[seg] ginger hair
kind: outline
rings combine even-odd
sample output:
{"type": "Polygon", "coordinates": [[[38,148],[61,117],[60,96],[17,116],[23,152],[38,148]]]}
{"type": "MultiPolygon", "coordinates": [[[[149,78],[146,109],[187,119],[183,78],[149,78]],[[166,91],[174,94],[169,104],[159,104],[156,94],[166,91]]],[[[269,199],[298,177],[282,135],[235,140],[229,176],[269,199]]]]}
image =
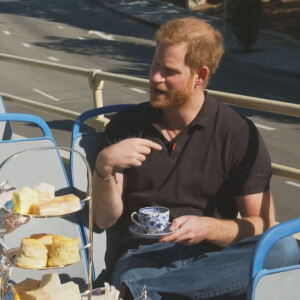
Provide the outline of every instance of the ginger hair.
{"type": "Polygon", "coordinates": [[[209,77],[214,74],[224,53],[223,38],[220,32],[204,21],[193,17],[186,17],[188,18],[174,19],[161,26],[156,33],[156,42],[158,43],[174,45],[183,43],[187,45],[187,52],[185,56],[185,64],[190,68],[191,72],[195,73],[199,71],[201,67],[206,66],[209,68],[209,77]]]}

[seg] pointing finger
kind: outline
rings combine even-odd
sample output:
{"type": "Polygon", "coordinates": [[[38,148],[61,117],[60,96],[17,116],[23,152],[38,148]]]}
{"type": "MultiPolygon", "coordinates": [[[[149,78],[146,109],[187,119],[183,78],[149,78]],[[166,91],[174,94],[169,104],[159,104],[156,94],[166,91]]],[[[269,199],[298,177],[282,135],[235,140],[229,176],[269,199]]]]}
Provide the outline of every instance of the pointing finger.
{"type": "Polygon", "coordinates": [[[152,149],[159,150],[163,149],[162,148],[161,144],[160,146],[159,144],[147,139],[142,139],[141,138],[142,142],[141,144],[148,147],[152,149]]]}
{"type": "Polygon", "coordinates": [[[154,142],[150,141],[149,145],[148,143],[148,147],[149,147],[156,150],[162,150],[162,146],[154,142]]]}

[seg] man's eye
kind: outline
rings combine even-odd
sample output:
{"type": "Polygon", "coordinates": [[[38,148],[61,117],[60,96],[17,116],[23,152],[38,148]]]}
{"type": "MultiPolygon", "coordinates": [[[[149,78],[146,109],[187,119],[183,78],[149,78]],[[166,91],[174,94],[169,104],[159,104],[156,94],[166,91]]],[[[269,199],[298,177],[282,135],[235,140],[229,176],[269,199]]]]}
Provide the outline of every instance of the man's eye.
{"type": "Polygon", "coordinates": [[[172,69],[167,69],[165,70],[166,74],[170,75],[174,75],[178,73],[174,70],[172,69]]]}

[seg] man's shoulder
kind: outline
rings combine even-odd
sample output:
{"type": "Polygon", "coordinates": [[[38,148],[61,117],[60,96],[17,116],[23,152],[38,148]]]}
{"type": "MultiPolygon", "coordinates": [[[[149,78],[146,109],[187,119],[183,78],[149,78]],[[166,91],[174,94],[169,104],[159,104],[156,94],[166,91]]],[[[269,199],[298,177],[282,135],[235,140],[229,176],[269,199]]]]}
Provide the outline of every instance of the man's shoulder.
{"type": "Polygon", "coordinates": [[[223,102],[208,94],[206,99],[211,103],[209,104],[215,107],[216,114],[216,118],[222,126],[223,129],[227,128],[231,129],[235,128],[239,129],[239,126],[247,125],[253,122],[245,116],[238,112],[238,111],[228,104],[224,103],[223,102]]]}
{"type": "Polygon", "coordinates": [[[144,103],[137,104],[124,109],[117,113],[113,118],[113,120],[116,119],[127,119],[128,117],[136,119],[143,119],[144,114],[145,115],[148,115],[153,109],[150,104],[149,102],[142,102],[144,103]]]}
{"type": "Polygon", "coordinates": [[[258,135],[258,131],[256,127],[252,121],[245,116],[244,116],[227,104],[213,97],[208,96],[207,100],[210,102],[209,106],[213,106],[213,110],[215,113],[215,115],[210,122],[212,127],[217,132],[219,137],[224,140],[231,141],[235,140],[239,143],[245,140],[245,142],[250,135],[258,135]]]}
{"type": "Polygon", "coordinates": [[[111,120],[108,124],[106,128],[106,133],[110,135],[118,135],[122,136],[133,135],[143,129],[147,124],[152,122],[152,116],[157,112],[151,106],[149,102],[144,102],[139,104],[131,106],[122,110],[114,115],[111,120]]]}

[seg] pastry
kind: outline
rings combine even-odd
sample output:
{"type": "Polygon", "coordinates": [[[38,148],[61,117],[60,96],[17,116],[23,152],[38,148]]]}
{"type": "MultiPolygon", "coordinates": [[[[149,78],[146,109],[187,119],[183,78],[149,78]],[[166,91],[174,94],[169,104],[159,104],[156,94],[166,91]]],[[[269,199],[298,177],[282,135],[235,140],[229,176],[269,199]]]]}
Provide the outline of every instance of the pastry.
{"type": "Polygon", "coordinates": [[[54,267],[57,266],[62,266],[71,264],[76,262],[80,260],[79,252],[79,248],[80,242],[78,238],[70,238],[63,236],[55,236],[54,235],[52,244],[49,249],[48,266],[54,267]]]}
{"type": "Polygon", "coordinates": [[[28,187],[23,187],[22,189],[16,190],[12,193],[12,198],[13,210],[11,210],[15,213],[26,214],[30,214],[31,212],[31,208],[32,204],[38,203],[39,200],[37,191],[28,187]]]}
{"type": "Polygon", "coordinates": [[[24,299],[24,293],[27,291],[34,290],[39,288],[40,281],[35,279],[27,278],[21,282],[12,286],[13,299],[16,300],[20,300],[24,299]]]}
{"type": "Polygon", "coordinates": [[[35,268],[54,267],[68,265],[76,262],[80,260],[79,250],[80,240],[77,238],[69,238],[65,236],[56,235],[52,234],[41,233],[31,235],[30,238],[23,238],[19,249],[16,256],[16,265],[23,267],[30,268],[35,268]]]}
{"type": "Polygon", "coordinates": [[[63,215],[65,212],[61,205],[58,203],[51,202],[43,203],[37,203],[32,205],[32,210],[31,208],[32,214],[42,216],[51,216],[63,215]]]}
{"type": "Polygon", "coordinates": [[[67,282],[69,283],[62,284],[58,287],[47,291],[45,288],[41,288],[26,292],[25,295],[26,298],[22,298],[21,300],[81,300],[81,297],[78,285],[73,282],[67,282]]]}
{"type": "Polygon", "coordinates": [[[51,274],[47,274],[43,275],[43,276],[40,282],[39,287],[44,289],[44,290],[49,292],[53,291],[58,288],[61,284],[59,276],[57,273],[49,273],[51,274]]]}
{"type": "Polygon", "coordinates": [[[66,195],[53,198],[50,202],[41,202],[33,204],[31,210],[34,215],[38,215],[42,216],[49,215],[61,215],[66,214],[77,211],[81,209],[80,199],[76,196],[73,194],[68,194],[66,195]]]}
{"type": "Polygon", "coordinates": [[[59,203],[64,211],[66,212],[64,213],[69,213],[80,210],[81,209],[80,198],[73,194],[67,194],[67,195],[55,197],[52,201],[52,202],[57,203],[59,203]]]}
{"type": "Polygon", "coordinates": [[[21,242],[21,244],[16,256],[16,265],[27,268],[42,268],[47,266],[48,254],[48,250],[46,246],[38,240],[34,239],[27,238],[23,238],[21,242]]]}
{"type": "Polygon", "coordinates": [[[40,233],[38,234],[33,234],[29,237],[32,239],[38,240],[40,242],[47,247],[47,249],[52,245],[54,234],[40,233]]]}
{"type": "Polygon", "coordinates": [[[81,205],[79,197],[73,194],[69,194],[61,196],[55,197],[55,186],[45,183],[41,183],[36,185],[33,189],[29,187],[24,187],[18,190],[12,191],[12,201],[13,207],[12,211],[15,213],[26,214],[30,214],[42,216],[55,216],[67,214],[77,211],[81,209],[81,205]]]}
{"type": "Polygon", "coordinates": [[[34,186],[34,189],[37,191],[39,199],[39,202],[48,202],[52,200],[55,196],[55,188],[53,185],[45,183],[39,183],[34,186]]]}
{"type": "Polygon", "coordinates": [[[43,275],[41,281],[31,279],[27,279],[20,283],[13,286],[13,290],[14,300],[81,300],[80,290],[77,284],[71,281],[63,284],[61,284],[58,274],[54,273],[52,274],[47,274],[43,275]]]}

